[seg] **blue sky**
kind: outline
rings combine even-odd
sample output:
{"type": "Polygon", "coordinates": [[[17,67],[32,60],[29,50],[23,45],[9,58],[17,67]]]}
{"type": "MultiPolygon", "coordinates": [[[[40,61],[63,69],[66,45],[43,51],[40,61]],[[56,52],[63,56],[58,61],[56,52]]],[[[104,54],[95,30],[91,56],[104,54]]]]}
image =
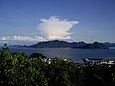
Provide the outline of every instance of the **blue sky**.
{"type": "Polygon", "coordinates": [[[25,44],[29,44],[35,43],[39,41],[46,40],[51,40],[48,38],[55,38],[59,39],[60,38],[69,41],[76,41],[76,42],[80,41],[91,42],[93,37],[95,41],[104,42],[115,42],[115,0],[0,0],[0,43],[5,42],[17,44],[21,43],[25,44]],[[50,32],[46,32],[47,30],[47,27],[51,19],[54,23],[56,19],[60,21],[55,23],[57,24],[51,27],[55,27],[58,23],[59,26],[61,22],[65,21],[64,25],[65,24],[72,22],[80,22],[78,23],[74,23],[68,30],[66,29],[64,33],[63,27],[62,29],[63,34],[57,34],[56,31],[61,32],[61,28],[59,31],[58,29],[52,30],[53,29],[48,30],[50,32]],[[47,24],[40,29],[39,25],[43,24],[47,24]],[[48,24],[44,21],[41,21],[41,19],[45,19],[46,20],[48,24]],[[43,27],[45,27],[44,31],[41,31],[43,27]],[[66,35],[61,36],[64,34],[66,35]],[[47,38],[43,38],[46,37],[47,35],[47,38]],[[54,20],[52,18],[53,16],[54,20]],[[49,36],[52,35],[52,37],[49,36]]]}

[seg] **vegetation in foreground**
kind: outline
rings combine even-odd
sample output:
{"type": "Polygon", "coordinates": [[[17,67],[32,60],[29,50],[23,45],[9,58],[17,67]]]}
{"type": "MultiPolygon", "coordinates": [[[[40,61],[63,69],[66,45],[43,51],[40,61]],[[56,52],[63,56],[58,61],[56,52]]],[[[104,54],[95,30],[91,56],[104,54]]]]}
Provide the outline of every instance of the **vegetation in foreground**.
{"type": "Polygon", "coordinates": [[[28,56],[23,53],[17,53],[19,52],[11,53],[13,54],[8,53],[8,49],[6,45],[5,45],[0,53],[0,86],[115,86],[115,65],[113,65],[110,67],[109,67],[106,65],[96,65],[90,66],[92,65],[86,66],[81,65],[83,64],[77,64],[71,61],[58,58],[49,59],[44,56],[43,55],[38,53],[34,53],[28,57],[28,56]]]}

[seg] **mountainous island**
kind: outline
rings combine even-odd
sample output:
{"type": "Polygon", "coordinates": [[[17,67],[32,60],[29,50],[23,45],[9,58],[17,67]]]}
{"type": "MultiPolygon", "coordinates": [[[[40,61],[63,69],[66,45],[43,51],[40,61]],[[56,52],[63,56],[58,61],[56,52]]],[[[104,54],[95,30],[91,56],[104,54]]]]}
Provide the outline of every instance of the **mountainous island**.
{"type": "Polygon", "coordinates": [[[78,42],[70,42],[55,40],[51,41],[38,42],[37,44],[36,44],[28,46],[22,46],[24,47],[37,48],[75,48],[88,49],[109,49],[109,46],[108,48],[107,43],[105,44],[106,43],[102,43],[96,42],[92,43],[78,42]]]}

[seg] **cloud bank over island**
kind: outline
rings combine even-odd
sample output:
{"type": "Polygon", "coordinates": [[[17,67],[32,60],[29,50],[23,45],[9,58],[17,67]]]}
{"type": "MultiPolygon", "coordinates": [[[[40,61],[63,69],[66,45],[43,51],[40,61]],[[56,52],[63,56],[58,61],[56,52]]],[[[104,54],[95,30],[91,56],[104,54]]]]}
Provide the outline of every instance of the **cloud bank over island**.
{"type": "Polygon", "coordinates": [[[42,22],[38,25],[38,29],[42,34],[45,38],[46,39],[50,40],[59,39],[71,39],[70,34],[73,34],[69,32],[68,32],[73,26],[79,23],[78,21],[70,21],[66,19],[61,19],[55,16],[52,16],[48,19],[46,19],[44,18],[40,20],[42,22]]]}
{"type": "Polygon", "coordinates": [[[52,16],[48,19],[43,18],[39,21],[41,21],[41,23],[39,23],[37,28],[39,33],[42,33],[37,36],[15,36],[17,35],[13,36],[2,36],[0,37],[0,41],[32,41],[36,42],[34,41],[38,42],[48,40],[64,40],[71,39],[70,33],[71,34],[73,33],[68,32],[73,26],[79,23],[78,21],[70,21],[67,19],[61,19],[55,16],[52,16]]]}
{"type": "Polygon", "coordinates": [[[2,36],[1,38],[0,36],[0,40],[5,41],[11,41],[15,40],[20,41],[44,41],[44,38],[39,36],[2,36]]]}

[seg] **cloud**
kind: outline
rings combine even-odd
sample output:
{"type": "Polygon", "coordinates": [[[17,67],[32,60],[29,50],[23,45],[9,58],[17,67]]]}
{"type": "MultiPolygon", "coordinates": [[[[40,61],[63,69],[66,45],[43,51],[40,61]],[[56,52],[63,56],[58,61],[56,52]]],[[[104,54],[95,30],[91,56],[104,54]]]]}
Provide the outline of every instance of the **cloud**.
{"type": "Polygon", "coordinates": [[[2,36],[1,38],[0,36],[0,40],[3,41],[10,41],[8,40],[12,41],[10,40],[23,41],[35,41],[39,42],[40,41],[44,41],[44,38],[43,37],[35,36],[34,37],[28,36],[2,36]]]}
{"type": "Polygon", "coordinates": [[[73,26],[79,23],[78,21],[70,21],[66,19],[61,19],[57,17],[53,16],[53,17],[48,18],[50,19],[46,19],[44,18],[40,20],[41,22],[38,26],[38,30],[42,33],[37,36],[1,36],[0,39],[1,42],[0,43],[11,41],[30,41],[37,42],[49,40],[62,39],[62,40],[67,39],[71,39],[70,34],[73,34],[69,32],[68,32],[73,26]]]}
{"type": "Polygon", "coordinates": [[[41,32],[43,37],[46,37],[44,38],[48,40],[57,39],[71,39],[70,34],[73,34],[69,32],[68,32],[74,25],[80,23],[77,21],[70,21],[66,19],[59,19],[58,17],[52,16],[54,17],[50,17],[49,19],[42,18],[44,19],[39,20],[42,22],[38,25],[38,30],[41,32]]]}

